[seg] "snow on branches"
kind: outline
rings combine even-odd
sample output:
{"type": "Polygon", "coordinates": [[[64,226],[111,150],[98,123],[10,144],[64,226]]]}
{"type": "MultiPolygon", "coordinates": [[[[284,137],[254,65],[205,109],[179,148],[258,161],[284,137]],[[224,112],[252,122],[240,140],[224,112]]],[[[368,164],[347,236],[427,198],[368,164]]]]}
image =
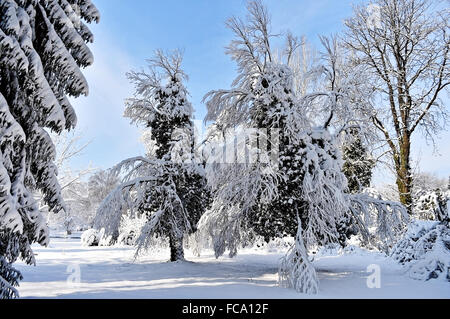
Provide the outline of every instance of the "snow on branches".
{"type": "MultiPolygon", "coordinates": [[[[218,257],[228,248],[231,255],[236,254],[238,246],[244,242],[248,232],[253,231],[267,240],[288,235],[303,235],[300,247],[337,240],[336,224],[339,216],[348,210],[348,201],[344,194],[347,183],[341,169],[342,162],[333,136],[323,127],[313,128],[304,108],[312,99],[298,99],[295,93],[293,75],[288,63],[298,45],[294,37],[288,33],[288,49],[283,52],[287,55],[278,62],[272,60],[270,18],[264,6],[256,0],[248,3],[249,18],[247,22],[237,18],[228,19],[227,26],[235,33],[235,38],[227,48],[227,52],[238,65],[238,76],[232,84],[232,89],[211,91],[204,97],[209,112],[205,120],[215,120],[215,137],[218,131],[227,136],[232,128],[242,126],[244,130],[258,130],[255,143],[245,136],[237,136],[240,142],[224,141],[225,145],[235,144],[238,148],[235,153],[244,152],[258,154],[256,161],[227,163],[221,162],[207,165],[208,177],[214,196],[212,206],[202,218],[201,223],[213,236],[215,252],[218,257]],[[267,163],[263,157],[271,158],[267,163]],[[297,216],[301,222],[297,224],[297,216]]],[[[287,264],[301,264],[300,269],[309,269],[304,258],[287,264]]],[[[300,290],[315,290],[296,287],[300,290]]],[[[307,248],[301,248],[305,255],[307,248]]],[[[302,276],[295,270],[295,276],[302,276]]],[[[299,250],[293,248],[296,255],[299,250]]]]}
{"type": "Polygon", "coordinates": [[[445,222],[450,222],[450,212],[449,208],[450,196],[450,190],[435,189],[424,192],[420,195],[416,201],[413,212],[422,219],[427,220],[433,220],[445,222]]]}
{"type": "Polygon", "coordinates": [[[301,44],[288,32],[287,47],[279,59],[274,60],[271,46],[272,38],[269,15],[260,1],[251,1],[248,5],[247,21],[234,17],[227,21],[227,25],[236,36],[225,50],[238,65],[238,75],[232,84],[232,89],[211,91],[204,96],[208,111],[205,121],[215,121],[207,137],[203,151],[208,153],[206,169],[214,200],[211,207],[202,217],[199,226],[212,236],[216,256],[220,256],[228,249],[232,257],[240,246],[246,243],[250,234],[262,236],[266,241],[279,237],[296,236],[295,244],[285,257],[280,272],[280,283],[292,287],[301,292],[317,293],[317,278],[307,256],[308,248],[340,241],[339,225],[346,215],[361,222],[361,231],[367,231],[365,223],[371,213],[375,216],[376,236],[380,241],[396,239],[403,226],[404,208],[399,204],[363,195],[348,195],[347,180],[342,170],[342,159],[337,143],[337,135],[351,128],[360,128],[363,121],[367,121],[370,114],[370,95],[364,86],[354,87],[354,81],[361,82],[357,69],[343,68],[344,61],[337,40],[321,39],[325,48],[324,63],[316,70],[323,78],[318,90],[299,97],[294,86],[294,75],[289,62],[301,44]]]}
{"type": "Polygon", "coordinates": [[[19,284],[19,280],[23,279],[19,271],[13,268],[9,262],[2,256],[0,256],[0,299],[11,299],[18,296],[18,292],[16,288],[19,284]]]}
{"type": "Polygon", "coordinates": [[[134,97],[127,100],[125,115],[134,123],[143,125],[150,130],[151,145],[154,149],[145,157],[130,158],[117,165],[113,170],[116,175],[122,177],[122,183],[108,195],[98,210],[95,225],[105,228],[107,234],[118,236],[122,215],[140,218],[145,215],[146,221],[137,237],[138,254],[151,244],[153,235],[168,237],[171,249],[171,261],[184,260],[183,241],[184,235],[195,231],[199,219],[208,203],[208,192],[203,168],[195,152],[195,141],[193,121],[193,107],[187,99],[188,93],[182,81],[188,78],[181,69],[182,55],[178,50],[169,55],[158,49],[153,59],[149,60],[150,68],[149,72],[129,72],[128,77],[135,84],[136,92],[134,97]]]}
{"type": "Polygon", "coordinates": [[[216,256],[221,256],[228,248],[231,256],[236,255],[239,245],[246,241],[249,229],[246,225],[248,221],[248,216],[254,213],[257,200],[261,203],[269,203],[277,197],[277,181],[280,177],[276,168],[270,163],[269,159],[263,160],[246,162],[242,157],[247,145],[249,153],[257,151],[251,148],[251,145],[240,144],[239,147],[241,159],[228,163],[223,163],[223,153],[227,148],[214,148],[215,152],[208,158],[206,166],[206,176],[211,189],[213,200],[211,206],[202,217],[199,223],[199,228],[213,236],[213,243],[216,256]]]}
{"type": "Polygon", "coordinates": [[[396,261],[405,266],[411,278],[422,280],[438,279],[450,282],[450,230],[448,222],[420,221],[414,221],[408,226],[408,230],[404,237],[398,242],[392,251],[391,256],[396,261]]]}
{"type": "Polygon", "coordinates": [[[306,216],[299,217],[306,221],[304,228],[305,232],[304,236],[307,247],[316,244],[324,244],[337,241],[336,235],[337,231],[336,226],[341,215],[348,210],[349,202],[344,192],[347,187],[347,181],[342,171],[342,161],[339,150],[335,145],[335,142],[327,130],[317,129],[304,135],[302,146],[298,155],[300,156],[299,165],[303,170],[301,174],[302,178],[300,197],[307,207],[305,210],[306,216]]]}
{"type": "Polygon", "coordinates": [[[400,239],[403,234],[410,219],[404,206],[398,202],[388,201],[384,200],[372,189],[366,189],[363,193],[355,194],[349,194],[348,196],[350,203],[350,211],[361,236],[366,243],[371,245],[388,254],[393,245],[400,239]]]}
{"type": "Polygon", "coordinates": [[[286,255],[282,259],[279,271],[279,285],[283,287],[296,289],[295,290],[300,293],[311,294],[317,294],[319,289],[318,286],[318,280],[316,272],[309,259],[306,248],[303,241],[302,229],[301,224],[301,220],[298,219],[298,231],[296,236],[294,245],[290,249],[286,255]]]}
{"type": "MultiPolygon", "coordinates": [[[[34,263],[34,258],[30,246],[32,242],[48,243],[48,231],[31,192],[39,189],[44,195],[44,200],[52,211],[56,212],[66,209],[57,179],[57,170],[55,164],[55,148],[47,130],[59,133],[76,125],[76,116],[67,96],[88,95],[88,85],[80,69],[93,63],[93,56],[86,44],[93,41],[92,35],[82,20],[86,22],[99,21],[99,13],[90,0],[50,0],[46,1],[32,0],[5,0],[0,2],[0,175],[2,182],[0,201],[0,235],[1,247],[7,247],[6,251],[0,252],[4,259],[1,265],[14,262],[19,255],[28,263],[34,263]]],[[[3,291],[4,284],[0,284],[0,290],[3,291]]],[[[6,280],[0,277],[2,283],[6,280]]]]}

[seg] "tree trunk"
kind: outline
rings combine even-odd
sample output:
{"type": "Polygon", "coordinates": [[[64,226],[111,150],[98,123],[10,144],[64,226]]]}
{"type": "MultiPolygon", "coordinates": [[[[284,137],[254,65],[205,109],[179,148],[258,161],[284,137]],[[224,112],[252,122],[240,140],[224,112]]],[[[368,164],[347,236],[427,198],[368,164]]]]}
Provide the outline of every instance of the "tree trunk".
{"type": "Polygon", "coordinates": [[[183,236],[179,236],[172,234],[169,236],[170,252],[170,261],[172,262],[182,260],[184,260],[183,238],[183,236]]]}
{"type": "Polygon", "coordinates": [[[405,135],[407,136],[403,136],[399,144],[400,149],[398,161],[396,166],[397,176],[396,184],[397,184],[400,197],[400,202],[405,206],[407,210],[410,215],[412,214],[412,177],[410,163],[410,149],[411,145],[409,136],[405,135]]]}

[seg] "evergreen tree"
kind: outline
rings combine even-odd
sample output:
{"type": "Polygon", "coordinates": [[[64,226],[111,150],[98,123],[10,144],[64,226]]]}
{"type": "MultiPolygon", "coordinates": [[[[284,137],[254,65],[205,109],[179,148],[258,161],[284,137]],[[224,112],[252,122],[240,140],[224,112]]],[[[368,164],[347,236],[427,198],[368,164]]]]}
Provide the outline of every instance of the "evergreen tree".
{"type": "MultiPolygon", "coordinates": [[[[310,119],[306,116],[309,97],[301,99],[295,95],[293,74],[289,66],[290,60],[298,46],[297,39],[288,33],[286,50],[280,61],[276,62],[272,56],[271,43],[270,17],[265,7],[257,0],[248,3],[249,20],[245,21],[234,17],[228,20],[227,25],[234,33],[236,37],[227,48],[227,52],[239,66],[239,74],[230,90],[220,90],[209,92],[205,98],[208,110],[207,120],[214,120],[217,126],[225,130],[241,124],[252,130],[267,131],[257,136],[258,141],[254,147],[257,154],[267,153],[269,157],[276,159],[270,163],[275,170],[268,175],[265,163],[248,163],[246,173],[242,172],[244,165],[235,163],[211,167],[210,181],[215,192],[215,203],[209,213],[210,217],[223,210],[223,206],[240,207],[241,228],[250,228],[267,241],[288,235],[295,236],[298,232],[297,217],[301,221],[305,245],[337,241],[336,219],[347,204],[342,192],[346,185],[345,177],[341,172],[341,157],[333,138],[324,127],[312,128],[310,119]],[[226,182],[220,179],[222,169],[229,174],[227,183],[235,186],[225,188],[220,185],[226,182]],[[252,190],[247,192],[242,189],[247,183],[252,190]],[[252,179],[252,183],[242,182],[245,177],[252,179]],[[241,190],[241,194],[234,194],[234,187],[241,190]],[[248,193],[253,200],[249,202],[248,193]],[[241,172],[234,175],[234,170],[241,172]]],[[[228,230],[227,240],[223,241],[234,254],[235,249],[229,234],[236,233],[228,230]]],[[[230,219],[231,225],[236,225],[236,220],[230,219]]],[[[243,236],[235,235],[238,239],[243,236]]]]}
{"type": "Polygon", "coordinates": [[[361,190],[370,186],[372,175],[372,170],[375,165],[375,161],[371,157],[359,134],[359,130],[355,128],[348,129],[348,137],[343,146],[343,171],[347,179],[349,192],[354,194],[360,192],[361,190]]]}
{"type": "Polygon", "coordinates": [[[65,129],[72,129],[76,123],[76,115],[66,96],[88,95],[88,85],[79,68],[93,63],[93,57],[86,43],[93,42],[93,36],[84,22],[99,21],[99,13],[90,0],[1,0],[0,5],[0,200],[0,298],[17,297],[16,287],[21,275],[10,266],[20,257],[28,264],[35,264],[34,256],[30,245],[35,242],[45,245],[48,243],[48,230],[31,193],[36,190],[42,191],[45,202],[54,213],[65,209],[57,179],[57,169],[53,162],[55,158],[55,148],[47,130],[59,133],[65,129]]]}
{"type": "Polygon", "coordinates": [[[98,210],[96,226],[105,227],[107,232],[111,234],[118,231],[122,214],[134,217],[146,216],[147,220],[137,241],[139,251],[150,244],[153,235],[168,237],[171,251],[170,261],[184,260],[183,239],[185,234],[196,231],[197,223],[208,204],[208,192],[203,167],[195,153],[195,144],[192,106],[187,98],[188,93],[182,82],[188,78],[181,68],[182,54],[177,51],[170,55],[157,51],[154,59],[150,60],[150,73],[140,72],[130,72],[127,77],[136,85],[136,97],[128,99],[125,116],[131,119],[132,123],[140,124],[151,130],[151,137],[154,148],[146,157],[139,157],[126,160],[115,167],[116,173],[125,172],[125,177],[121,185],[109,195],[98,210]]]}
{"type": "MultiPolygon", "coordinates": [[[[313,245],[338,241],[336,227],[339,216],[348,209],[348,202],[345,196],[346,180],[341,170],[341,157],[334,138],[327,130],[327,125],[314,128],[308,116],[309,106],[314,98],[310,96],[299,98],[295,94],[292,70],[289,66],[291,58],[299,45],[295,37],[288,33],[285,53],[278,62],[272,58],[270,20],[267,10],[260,1],[250,1],[248,5],[248,22],[232,17],[226,24],[234,33],[236,37],[227,48],[227,53],[237,62],[239,74],[229,90],[210,91],[205,97],[208,110],[207,120],[214,120],[216,126],[225,132],[238,126],[259,132],[244,145],[257,161],[214,164],[216,156],[208,167],[208,181],[212,187],[214,198],[211,209],[202,217],[201,223],[213,236],[216,256],[220,256],[228,248],[231,256],[235,255],[240,244],[244,243],[249,233],[255,232],[267,241],[288,235],[295,236],[296,240],[291,252],[287,256],[280,270],[280,282],[302,292],[317,293],[317,278],[307,259],[307,249],[313,245]]],[[[242,144],[235,152],[242,155],[242,144]]],[[[226,148],[230,143],[225,140],[226,148]]]]}
{"type": "Polygon", "coordinates": [[[446,191],[439,189],[435,189],[424,192],[416,201],[413,211],[415,215],[419,218],[423,220],[434,220],[442,222],[450,222],[450,216],[448,204],[450,199],[450,195],[448,191],[446,191]]]}
{"type": "MultiPolygon", "coordinates": [[[[235,255],[239,246],[246,243],[254,232],[267,240],[288,235],[295,236],[296,241],[280,268],[280,283],[294,288],[298,291],[313,293],[317,292],[317,278],[307,258],[307,250],[314,245],[322,245],[339,240],[338,223],[341,217],[348,212],[357,220],[361,232],[368,233],[363,220],[369,211],[377,213],[380,221],[376,226],[381,238],[394,238],[403,224],[403,207],[394,203],[346,193],[347,181],[342,169],[342,158],[334,136],[328,131],[332,123],[343,122],[345,127],[356,112],[352,113],[348,104],[353,103],[363,106],[350,88],[357,75],[336,77],[339,71],[336,46],[323,39],[328,55],[327,64],[320,67],[325,79],[322,90],[299,97],[295,95],[293,75],[290,66],[290,60],[299,46],[297,39],[288,33],[286,49],[278,61],[274,60],[271,48],[272,34],[268,12],[260,1],[250,1],[248,5],[248,20],[232,17],[226,24],[236,34],[226,51],[238,65],[238,75],[232,84],[232,89],[210,91],[204,98],[208,109],[206,120],[215,122],[207,139],[213,146],[208,158],[207,175],[214,199],[211,208],[201,217],[200,224],[212,237],[216,256],[220,256],[228,249],[231,256],[235,255]],[[230,145],[234,153],[234,162],[220,161],[230,155],[230,145]],[[325,125],[316,125],[318,109],[321,113],[318,120],[325,118],[325,125]],[[231,141],[229,137],[237,127],[237,134],[231,141]],[[391,219],[395,221],[393,230],[388,225],[391,219]],[[225,141],[220,142],[220,135],[225,136],[225,141]]],[[[342,132],[344,128],[333,128],[336,133],[342,132]]]]}
{"type": "MultiPolygon", "coordinates": [[[[342,152],[344,161],[342,170],[346,177],[348,182],[348,190],[352,195],[360,192],[365,188],[369,188],[372,176],[372,170],[375,165],[375,161],[371,158],[369,153],[360,136],[360,130],[357,128],[351,128],[347,130],[347,135],[344,143],[342,152]]],[[[357,235],[357,228],[355,219],[350,212],[346,212],[339,220],[337,227],[339,234],[339,243],[344,247],[348,238],[353,235],[357,235]]]]}

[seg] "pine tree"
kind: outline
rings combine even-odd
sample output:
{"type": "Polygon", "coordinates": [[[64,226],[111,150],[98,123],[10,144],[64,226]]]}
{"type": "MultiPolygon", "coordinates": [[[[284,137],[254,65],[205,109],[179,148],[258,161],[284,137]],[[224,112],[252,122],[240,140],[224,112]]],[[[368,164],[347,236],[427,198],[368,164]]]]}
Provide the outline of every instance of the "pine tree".
{"type": "Polygon", "coordinates": [[[0,298],[18,297],[15,288],[21,275],[10,266],[20,257],[28,264],[36,263],[31,248],[32,243],[48,244],[48,230],[31,193],[36,190],[42,191],[45,201],[51,211],[58,212],[65,208],[57,178],[57,169],[53,162],[55,158],[55,148],[47,130],[59,133],[76,125],[76,115],[67,97],[72,96],[88,95],[88,85],[79,68],[92,64],[93,57],[86,43],[93,42],[93,36],[84,22],[99,22],[99,13],[90,0],[1,0],[0,5],[0,198],[0,298]]]}
{"type": "MultiPolygon", "coordinates": [[[[256,130],[258,134],[249,138],[236,137],[249,143],[238,143],[237,154],[250,153],[257,161],[226,163],[216,163],[220,156],[220,148],[215,148],[219,156],[213,155],[207,166],[208,181],[212,188],[214,200],[212,206],[199,222],[213,237],[216,256],[221,256],[228,248],[231,256],[235,255],[240,244],[244,243],[251,232],[261,236],[267,241],[288,235],[296,236],[296,242],[286,257],[280,271],[280,283],[294,288],[300,292],[317,293],[317,277],[307,258],[307,250],[313,245],[337,241],[338,234],[336,224],[341,214],[349,209],[349,203],[344,193],[347,183],[341,168],[342,160],[333,135],[328,132],[327,125],[314,127],[308,115],[314,96],[297,97],[294,88],[293,72],[289,66],[291,58],[299,46],[297,38],[288,33],[286,49],[278,62],[272,57],[270,19],[266,9],[260,1],[250,1],[248,5],[248,21],[233,17],[227,21],[227,26],[235,33],[235,38],[227,48],[227,53],[237,62],[239,74],[229,90],[210,91],[205,97],[208,110],[207,120],[215,121],[215,125],[226,135],[232,129],[240,126],[251,131],[256,130]],[[243,147],[249,151],[242,151],[243,147]]],[[[322,92],[316,96],[335,95],[322,92]]],[[[226,140],[225,151],[232,142],[226,140]]]]}
{"type": "Polygon", "coordinates": [[[347,178],[348,184],[348,189],[350,193],[359,193],[361,190],[370,186],[372,175],[372,170],[375,164],[361,138],[359,135],[359,130],[355,128],[352,128],[347,131],[349,136],[346,140],[343,146],[343,158],[344,162],[343,167],[343,171],[347,178]]]}
{"type": "MultiPolygon", "coordinates": [[[[372,170],[375,165],[375,161],[371,158],[369,153],[360,136],[360,129],[356,128],[349,128],[347,131],[347,135],[342,150],[344,163],[343,164],[342,170],[346,177],[348,182],[348,191],[352,194],[360,193],[365,188],[369,188],[372,176],[372,170]]],[[[346,212],[339,220],[337,227],[339,234],[339,243],[344,247],[348,238],[357,234],[357,230],[356,221],[350,212],[346,212]]]]}
{"type": "Polygon", "coordinates": [[[187,77],[181,68],[182,56],[179,50],[170,55],[158,50],[150,63],[150,73],[142,72],[131,72],[127,75],[136,88],[135,97],[128,99],[125,114],[133,123],[140,124],[151,130],[151,144],[155,148],[145,157],[139,157],[126,160],[115,167],[116,172],[122,172],[126,174],[122,184],[107,197],[98,211],[96,225],[106,228],[107,233],[118,232],[122,215],[126,214],[137,217],[146,216],[147,220],[137,241],[138,251],[149,246],[153,235],[168,237],[171,251],[170,261],[184,260],[183,239],[185,234],[196,231],[197,223],[208,204],[208,192],[203,167],[195,153],[195,141],[193,119],[193,108],[187,98],[188,94],[183,82],[187,77]]]}
{"type": "Polygon", "coordinates": [[[293,74],[288,61],[298,47],[297,39],[288,33],[285,53],[279,61],[275,61],[272,55],[271,42],[270,17],[265,7],[257,0],[248,3],[249,20],[245,21],[234,17],[228,20],[227,25],[234,33],[236,37],[227,48],[227,52],[239,66],[239,74],[230,90],[220,90],[209,92],[205,97],[208,110],[207,120],[214,120],[217,126],[225,130],[242,124],[250,130],[266,131],[265,137],[262,133],[256,138],[267,139],[264,144],[261,139],[253,147],[258,155],[267,153],[269,157],[276,158],[273,162],[275,170],[269,174],[264,173],[267,167],[262,163],[250,163],[245,169],[242,164],[224,164],[220,166],[211,166],[210,180],[215,194],[215,202],[212,209],[207,212],[213,226],[225,222],[226,240],[218,240],[217,247],[226,244],[233,254],[236,248],[230,234],[239,239],[245,231],[238,231],[236,220],[242,220],[239,227],[251,229],[267,240],[283,237],[287,235],[296,236],[298,229],[297,216],[302,223],[304,240],[307,245],[337,240],[336,219],[347,204],[342,192],[346,185],[345,177],[341,172],[341,157],[333,137],[324,127],[314,128],[306,114],[309,97],[301,99],[295,95],[293,74]],[[238,215],[227,221],[215,222],[220,210],[236,210],[238,215]],[[220,170],[225,170],[224,175],[228,174],[228,181],[222,181],[220,170]],[[226,188],[221,186],[225,182],[232,185],[226,188]],[[239,194],[235,194],[234,188],[242,190],[239,194]],[[251,191],[244,190],[245,185],[249,185],[251,191]],[[278,135],[279,139],[273,139],[272,134],[278,135]],[[242,181],[247,177],[252,183],[242,181]],[[233,227],[233,231],[226,227],[233,227]]]}
{"type": "Polygon", "coordinates": [[[204,98],[208,109],[206,121],[215,121],[207,140],[212,150],[208,157],[207,172],[208,182],[211,186],[214,200],[211,207],[200,220],[200,226],[212,236],[216,257],[221,256],[228,249],[231,256],[256,233],[267,241],[288,235],[295,236],[296,242],[286,257],[280,270],[280,284],[293,287],[299,291],[317,292],[317,278],[307,259],[307,250],[313,246],[339,241],[339,221],[347,213],[354,219],[359,231],[368,238],[370,234],[364,222],[369,211],[377,213],[376,234],[382,240],[395,238],[404,224],[404,209],[400,204],[371,198],[363,195],[346,193],[347,180],[342,170],[342,157],[331,129],[338,134],[344,130],[357,113],[350,110],[349,105],[356,104],[363,109],[365,105],[352,88],[352,84],[357,78],[356,72],[346,76],[340,68],[338,47],[335,38],[332,45],[327,39],[321,39],[327,51],[326,58],[327,63],[318,68],[325,80],[320,91],[313,92],[301,97],[296,96],[290,60],[299,46],[297,39],[288,33],[286,49],[277,61],[272,57],[271,42],[270,18],[266,9],[260,1],[250,1],[248,5],[248,20],[233,17],[227,21],[227,26],[236,34],[226,51],[238,65],[238,75],[232,84],[232,89],[210,91],[204,98]],[[234,162],[221,161],[230,154],[229,147],[234,148],[234,162]],[[324,120],[325,125],[315,124],[324,120]]]}

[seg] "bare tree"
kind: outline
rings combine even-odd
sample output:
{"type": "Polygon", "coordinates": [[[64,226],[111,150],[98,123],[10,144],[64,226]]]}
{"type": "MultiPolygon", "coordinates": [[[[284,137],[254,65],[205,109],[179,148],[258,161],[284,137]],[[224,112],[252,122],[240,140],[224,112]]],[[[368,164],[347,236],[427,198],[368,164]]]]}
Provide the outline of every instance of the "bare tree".
{"type": "Polygon", "coordinates": [[[319,53],[304,35],[299,38],[294,36],[288,31],[285,38],[285,44],[283,50],[275,49],[275,61],[278,63],[285,64],[289,66],[293,74],[295,91],[298,96],[304,96],[314,90],[317,83],[317,74],[313,71],[319,60],[319,53]]]}
{"type": "Polygon", "coordinates": [[[447,119],[448,112],[440,99],[441,94],[447,89],[450,82],[448,61],[450,45],[449,28],[449,9],[440,10],[438,1],[426,0],[374,0],[370,5],[371,11],[362,6],[355,7],[354,16],[345,22],[346,30],[342,41],[355,53],[354,58],[358,64],[366,66],[373,78],[374,88],[377,93],[376,106],[371,118],[373,124],[387,143],[392,160],[392,165],[396,173],[396,181],[401,201],[411,214],[412,204],[411,192],[413,183],[411,165],[411,143],[413,133],[421,129],[427,139],[433,141],[433,137],[442,129],[447,119]]]}
{"type": "Polygon", "coordinates": [[[71,161],[75,158],[81,155],[91,142],[83,142],[83,137],[81,132],[74,131],[70,132],[64,132],[60,134],[50,134],[55,146],[56,154],[55,163],[58,173],[58,181],[61,186],[61,190],[62,196],[66,203],[66,211],[56,214],[49,211],[49,207],[43,202],[43,195],[39,193],[35,194],[41,204],[40,209],[47,212],[47,223],[57,223],[63,226],[69,236],[75,225],[76,220],[81,222],[88,213],[89,199],[87,192],[87,186],[83,179],[95,170],[90,166],[86,168],[75,170],[71,167],[71,161]]]}

